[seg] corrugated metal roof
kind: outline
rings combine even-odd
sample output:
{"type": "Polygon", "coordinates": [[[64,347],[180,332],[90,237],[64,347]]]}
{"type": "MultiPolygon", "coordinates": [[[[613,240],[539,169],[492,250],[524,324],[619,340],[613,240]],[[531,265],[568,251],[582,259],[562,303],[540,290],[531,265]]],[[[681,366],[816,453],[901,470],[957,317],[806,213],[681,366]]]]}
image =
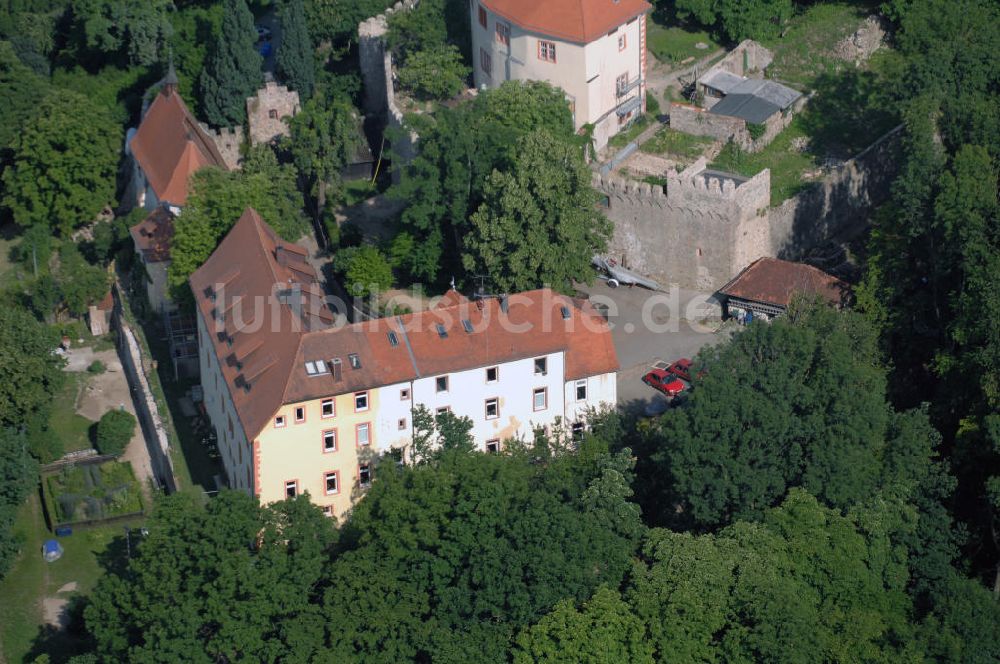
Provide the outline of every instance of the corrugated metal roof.
{"type": "Polygon", "coordinates": [[[729,94],[734,88],[745,80],[744,78],[722,69],[715,69],[710,71],[697,81],[698,83],[720,91],[725,94],[729,94]]]}
{"type": "Polygon", "coordinates": [[[777,105],[749,94],[729,94],[710,109],[710,113],[740,118],[749,123],[762,124],[770,117],[781,110],[777,105]]]}
{"type": "Polygon", "coordinates": [[[798,91],[771,80],[747,79],[740,83],[731,91],[735,94],[749,94],[774,104],[782,110],[792,105],[802,95],[798,91]]]}

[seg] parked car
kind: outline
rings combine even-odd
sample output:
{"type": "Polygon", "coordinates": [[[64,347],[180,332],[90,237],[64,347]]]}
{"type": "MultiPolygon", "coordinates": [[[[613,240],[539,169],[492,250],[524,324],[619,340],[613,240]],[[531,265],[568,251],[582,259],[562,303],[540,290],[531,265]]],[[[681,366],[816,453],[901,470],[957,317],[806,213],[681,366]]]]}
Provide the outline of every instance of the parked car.
{"type": "Polygon", "coordinates": [[[643,382],[670,398],[675,397],[688,388],[689,384],[667,369],[656,368],[645,374],[642,378],[643,382]]]}
{"type": "Polygon", "coordinates": [[[272,34],[270,29],[260,25],[255,26],[257,33],[258,37],[258,41],[263,41],[270,40],[272,34]]]}
{"type": "Polygon", "coordinates": [[[689,358],[682,358],[677,360],[667,367],[666,371],[690,383],[691,377],[690,373],[692,362],[689,358]]]}

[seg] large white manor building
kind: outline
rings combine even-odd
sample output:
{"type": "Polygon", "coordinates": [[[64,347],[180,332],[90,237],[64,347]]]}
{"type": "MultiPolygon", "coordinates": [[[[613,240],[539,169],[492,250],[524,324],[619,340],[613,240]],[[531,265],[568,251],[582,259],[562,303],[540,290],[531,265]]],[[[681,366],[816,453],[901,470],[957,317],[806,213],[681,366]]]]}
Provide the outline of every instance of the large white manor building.
{"type": "Polygon", "coordinates": [[[646,14],[652,7],[644,0],[470,0],[475,86],[493,88],[508,80],[533,80],[546,81],[565,90],[577,130],[588,124],[594,125],[594,138],[600,148],[645,109],[646,35],[646,14]]]}

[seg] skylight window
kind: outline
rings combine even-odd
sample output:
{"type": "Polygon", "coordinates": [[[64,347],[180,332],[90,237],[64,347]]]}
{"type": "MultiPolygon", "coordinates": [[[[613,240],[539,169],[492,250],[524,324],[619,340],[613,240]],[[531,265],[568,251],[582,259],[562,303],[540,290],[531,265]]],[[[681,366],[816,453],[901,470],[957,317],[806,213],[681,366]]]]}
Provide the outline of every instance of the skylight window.
{"type": "Polygon", "coordinates": [[[313,376],[324,375],[328,373],[328,368],[325,362],[321,360],[309,361],[305,362],[305,370],[308,376],[313,376]]]}
{"type": "Polygon", "coordinates": [[[462,319],[462,324],[464,329],[466,333],[473,333],[473,327],[471,321],[467,319],[462,319]]]}
{"type": "Polygon", "coordinates": [[[361,362],[359,357],[357,353],[352,353],[348,355],[350,364],[352,369],[356,370],[361,368],[361,362]]]}
{"type": "Polygon", "coordinates": [[[387,337],[388,335],[388,340],[391,346],[394,347],[398,346],[399,341],[397,336],[394,331],[389,331],[387,337]]]}
{"type": "Polygon", "coordinates": [[[565,320],[570,318],[570,311],[568,307],[564,306],[562,306],[560,310],[562,318],[565,320]]]}
{"type": "Polygon", "coordinates": [[[437,334],[438,332],[439,337],[443,339],[448,337],[448,334],[443,324],[439,323],[436,326],[437,334]]]}

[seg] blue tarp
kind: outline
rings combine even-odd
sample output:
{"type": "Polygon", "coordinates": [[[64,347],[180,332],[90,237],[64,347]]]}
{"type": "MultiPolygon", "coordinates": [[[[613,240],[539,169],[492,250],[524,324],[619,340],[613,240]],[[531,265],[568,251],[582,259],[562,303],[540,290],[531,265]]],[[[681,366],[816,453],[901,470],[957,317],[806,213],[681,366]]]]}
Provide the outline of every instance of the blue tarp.
{"type": "Polygon", "coordinates": [[[48,562],[52,562],[59,559],[63,553],[63,549],[60,543],[56,540],[50,539],[43,544],[43,557],[48,562]]]}

